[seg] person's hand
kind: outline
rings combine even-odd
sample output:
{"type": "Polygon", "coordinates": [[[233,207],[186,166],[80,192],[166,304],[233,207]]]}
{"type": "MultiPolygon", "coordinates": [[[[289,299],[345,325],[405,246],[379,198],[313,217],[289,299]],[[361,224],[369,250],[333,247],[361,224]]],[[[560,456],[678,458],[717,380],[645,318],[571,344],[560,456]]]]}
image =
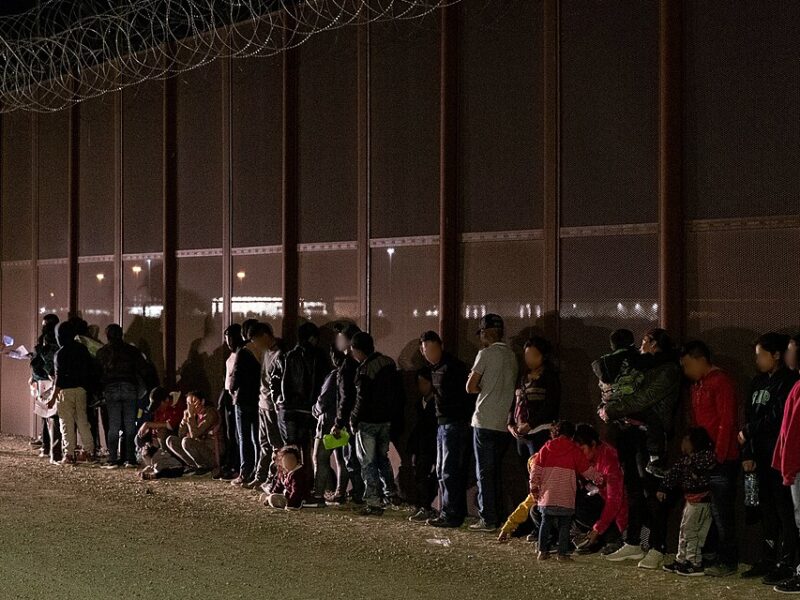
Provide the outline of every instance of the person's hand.
{"type": "Polygon", "coordinates": [[[520,436],[522,436],[527,435],[531,430],[531,428],[527,423],[523,423],[517,427],[517,431],[520,436]]]}
{"type": "Polygon", "coordinates": [[[331,430],[330,433],[334,438],[339,439],[341,436],[341,432],[340,428],[334,425],[331,430]]]}
{"type": "Polygon", "coordinates": [[[746,442],[746,438],[743,431],[739,431],[737,438],[738,442],[740,445],[744,445],[746,442]]]}
{"type": "Polygon", "coordinates": [[[519,439],[519,434],[516,427],[513,425],[509,425],[508,424],[507,429],[509,432],[515,439],[519,439]]]}
{"type": "Polygon", "coordinates": [[[666,493],[662,491],[658,491],[656,494],[657,499],[661,502],[664,502],[666,498],[666,493]]]}
{"type": "Polygon", "coordinates": [[[586,539],[589,546],[596,544],[600,536],[600,534],[596,531],[597,530],[591,529],[587,535],[586,539]]]}
{"type": "Polygon", "coordinates": [[[501,532],[496,540],[500,543],[507,543],[509,540],[509,534],[505,532],[501,532]]]}
{"type": "Polygon", "coordinates": [[[756,465],[755,461],[751,460],[746,460],[742,462],[742,467],[744,471],[744,472],[748,473],[753,472],[756,470],[756,465]]]}
{"type": "Polygon", "coordinates": [[[48,401],[47,406],[48,410],[52,409],[56,402],[56,399],[54,395],[49,402],[48,401]]]}
{"type": "Polygon", "coordinates": [[[607,423],[609,420],[608,415],[607,415],[605,406],[601,406],[598,410],[597,413],[600,419],[605,422],[607,423]]]}

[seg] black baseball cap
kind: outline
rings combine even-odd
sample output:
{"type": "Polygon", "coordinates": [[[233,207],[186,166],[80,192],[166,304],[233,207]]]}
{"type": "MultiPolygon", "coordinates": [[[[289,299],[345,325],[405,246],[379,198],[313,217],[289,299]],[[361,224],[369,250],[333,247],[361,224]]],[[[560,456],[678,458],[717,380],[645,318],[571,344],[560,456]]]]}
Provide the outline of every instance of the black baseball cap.
{"type": "Polygon", "coordinates": [[[476,334],[480,334],[481,331],[488,329],[504,329],[504,323],[502,317],[493,313],[489,313],[481,318],[479,328],[476,334]]]}

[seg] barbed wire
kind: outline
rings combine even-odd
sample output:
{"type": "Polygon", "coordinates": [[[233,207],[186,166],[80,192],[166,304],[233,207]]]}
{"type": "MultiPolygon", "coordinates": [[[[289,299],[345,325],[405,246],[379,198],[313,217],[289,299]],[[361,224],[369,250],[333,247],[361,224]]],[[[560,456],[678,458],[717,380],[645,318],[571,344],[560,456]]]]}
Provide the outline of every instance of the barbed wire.
{"type": "Polygon", "coordinates": [[[0,112],[23,110],[50,112],[63,109],[75,103],[152,79],[164,79],[224,57],[237,58],[274,55],[300,45],[317,33],[354,24],[384,20],[419,19],[445,6],[455,4],[461,0],[96,0],[77,2],[73,0],[46,0],[35,9],[16,15],[0,17],[0,112]]]}

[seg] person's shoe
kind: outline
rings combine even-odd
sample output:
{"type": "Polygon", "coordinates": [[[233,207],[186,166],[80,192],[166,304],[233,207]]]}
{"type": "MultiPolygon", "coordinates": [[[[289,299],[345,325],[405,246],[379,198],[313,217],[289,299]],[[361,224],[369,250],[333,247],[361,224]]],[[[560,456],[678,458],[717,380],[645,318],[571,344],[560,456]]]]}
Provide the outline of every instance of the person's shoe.
{"type": "Polygon", "coordinates": [[[773,586],[777,585],[791,578],[795,575],[795,571],[796,570],[784,565],[778,565],[762,578],[762,583],[773,586]]]}
{"type": "Polygon", "coordinates": [[[109,470],[113,470],[121,468],[120,462],[116,461],[108,461],[104,463],[103,463],[100,468],[102,469],[109,470]]]}
{"type": "Polygon", "coordinates": [[[212,474],[211,469],[205,468],[197,469],[193,472],[193,478],[210,478],[212,474]]]}
{"type": "Polygon", "coordinates": [[[470,531],[491,533],[496,531],[497,527],[495,525],[486,523],[484,519],[480,519],[475,523],[468,526],[470,531]]]}
{"type": "Polygon", "coordinates": [[[306,508],[326,508],[326,501],[321,497],[313,497],[307,501],[303,501],[302,505],[306,508]]]}
{"type": "Polygon", "coordinates": [[[41,458],[49,458],[49,451],[50,450],[46,451],[43,449],[41,449],[38,454],[38,457],[41,458]]]}
{"type": "Polygon", "coordinates": [[[257,488],[265,482],[260,481],[257,479],[253,479],[253,480],[243,483],[241,487],[245,489],[255,489],[257,488]]]}
{"type": "Polygon", "coordinates": [[[661,569],[666,572],[673,573],[677,573],[679,569],[683,567],[685,563],[682,563],[676,560],[668,564],[664,564],[661,569]]]}
{"type": "Polygon", "coordinates": [[[378,506],[373,506],[367,505],[359,508],[358,507],[357,514],[361,516],[382,516],[384,513],[384,509],[378,506]]]}
{"type": "Polygon", "coordinates": [[[142,471],[144,472],[139,473],[139,477],[143,480],[145,481],[156,480],[158,477],[157,473],[153,472],[146,472],[142,471]]]}
{"type": "Polygon", "coordinates": [[[138,469],[139,467],[138,463],[129,461],[124,463],[124,468],[129,469],[138,469]]]}
{"type": "Polygon", "coordinates": [[[549,552],[538,552],[537,556],[537,560],[542,561],[547,560],[551,557],[549,552]]]}
{"type": "Polygon", "coordinates": [[[628,544],[623,544],[623,546],[616,551],[605,556],[606,560],[613,562],[621,562],[627,560],[641,560],[646,556],[640,546],[635,546],[628,544]]]}
{"type": "Polygon", "coordinates": [[[247,484],[247,482],[246,478],[245,478],[240,475],[240,476],[230,481],[230,484],[235,487],[243,487],[246,482],[247,484]]]}
{"type": "Polygon", "coordinates": [[[261,493],[259,496],[259,503],[263,504],[264,506],[268,506],[268,502],[269,494],[267,493],[261,493]]]}
{"type": "Polygon", "coordinates": [[[694,565],[688,562],[686,563],[679,564],[677,568],[675,569],[675,573],[681,576],[692,577],[704,576],[705,574],[704,569],[702,565],[694,565]]]}
{"type": "Polygon", "coordinates": [[[614,541],[605,544],[600,550],[599,552],[601,556],[606,557],[611,554],[618,551],[623,545],[621,541],[614,541]]]}
{"type": "Polygon", "coordinates": [[[737,568],[733,566],[719,563],[716,565],[714,565],[705,569],[705,575],[712,577],[724,577],[732,575],[737,572],[737,568]]]}
{"type": "Polygon", "coordinates": [[[400,510],[403,506],[403,500],[398,494],[394,494],[389,496],[383,500],[385,508],[389,508],[395,510],[400,510]]]}
{"type": "Polygon", "coordinates": [[[41,438],[36,438],[38,439],[33,439],[29,442],[29,446],[32,448],[40,448],[43,444],[41,438]]]}
{"type": "Polygon", "coordinates": [[[556,558],[557,562],[565,562],[569,563],[570,562],[574,562],[574,560],[570,555],[566,555],[558,554],[556,558]]]}
{"type": "Polygon", "coordinates": [[[667,470],[666,466],[662,458],[655,460],[651,460],[645,468],[645,471],[651,475],[657,478],[664,478],[666,474],[667,470]]]}
{"type": "Polygon", "coordinates": [[[595,554],[601,551],[602,547],[601,543],[596,543],[594,544],[588,544],[581,547],[576,550],[577,555],[588,555],[595,554]]]}
{"type": "Polygon", "coordinates": [[[76,461],[74,457],[72,456],[64,456],[61,461],[58,462],[59,465],[64,466],[74,466],[76,465],[76,461]]]}
{"type": "Polygon", "coordinates": [[[331,506],[344,506],[347,502],[347,497],[346,493],[341,495],[334,495],[330,500],[326,500],[326,505],[331,506]]]}
{"type": "Polygon", "coordinates": [[[789,579],[774,586],[773,589],[776,592],[786,594],[800,594],[800,575],[796,575],[789,579]]]}
{"type": "Polygon", "coordinates": [[[429,518],[426,522],[427,525],[437,528],[460,528],[461,524],[454,523],[447,520],[440,516],[433,518],[429,518]]]}
{"type": "Polygon", "coordinates": [[[538,533],[530,533],[525,538],[527,543],[538,543],[538,533]]]}
{"type": "Polygon", "coordinates": [[[660,569],[663,563],[664,554],[651,548],[646,555],[638,564],[638,568],[653,570],[660,569]]]}
{"type": "Polygon", "coordinates": [[[760,562],[753,565],[748,569],[742,572],[740,576],[745,579],[761,578],[767,575],[775,567],[765,562],[760,562]]]}
{"type": "Polygon", "coordinates": [[[412,515],[407,519],[411,522],[422,523],[429,521],[432,517],[432,511],[424,509],[419,509],[412,515]]]}

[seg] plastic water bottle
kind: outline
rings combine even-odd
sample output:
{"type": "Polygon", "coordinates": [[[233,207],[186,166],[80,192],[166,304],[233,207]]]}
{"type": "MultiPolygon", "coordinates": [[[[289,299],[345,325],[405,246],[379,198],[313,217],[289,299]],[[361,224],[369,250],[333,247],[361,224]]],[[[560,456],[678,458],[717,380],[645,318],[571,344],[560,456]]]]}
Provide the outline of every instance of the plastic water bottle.
{"type": "Polygon", "coordinates": [[[744,477],[744,503],[746,507],[755,507],[759,506],[759,491],[758,480],[754,472],[747,472],[744,477]]]}

